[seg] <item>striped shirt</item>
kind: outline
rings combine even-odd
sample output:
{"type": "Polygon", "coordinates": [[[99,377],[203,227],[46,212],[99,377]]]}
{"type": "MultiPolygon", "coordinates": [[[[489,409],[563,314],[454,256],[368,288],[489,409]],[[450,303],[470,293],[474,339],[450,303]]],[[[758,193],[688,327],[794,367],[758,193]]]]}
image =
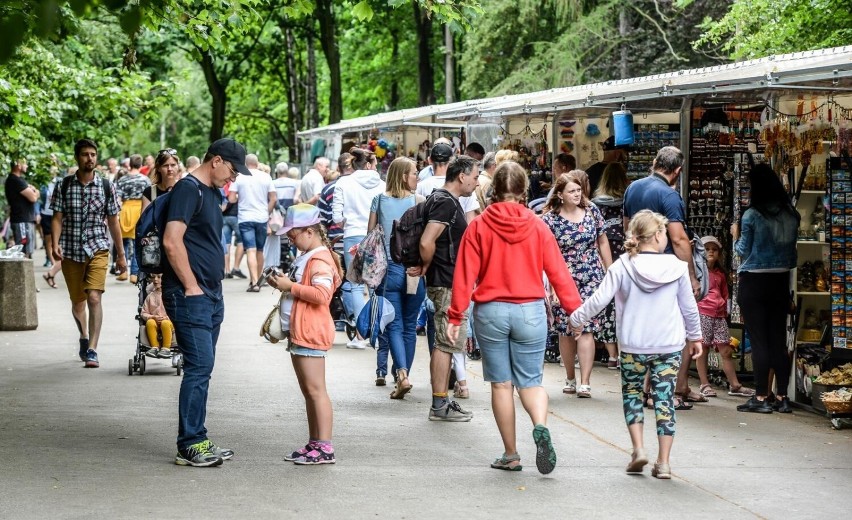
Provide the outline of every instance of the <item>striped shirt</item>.
{"type": "Polygon", "coordinates": [[[332,212],[332,205],[335,187],[337,180],[325,185],[322,190],[317,204],[323,224],[326,226],[328,238],[332,242],[337,238],[341,238],[334,246],[335,251],[343,251],[343,245],[342,241],[343,233],[343,228],[338,224],[333,221],[332,212]]]}
{"type": "Polygon", "coordinates": [[[77,262],[84,262],[91,258],[99,251],[109,250],[110,244],[106,221],[106,216],[114,216],[120,213],[114,185],[110,184],[112,195],[105,198],[103,179],[96,175],[93,181],[83,185],[75,175],[68,186],[67,193],[63,193],[63,181],[58,182],[51,197],[51,207],[55,213],[62,213],[62,229],[59,241],[64,257],[77,262]]]}

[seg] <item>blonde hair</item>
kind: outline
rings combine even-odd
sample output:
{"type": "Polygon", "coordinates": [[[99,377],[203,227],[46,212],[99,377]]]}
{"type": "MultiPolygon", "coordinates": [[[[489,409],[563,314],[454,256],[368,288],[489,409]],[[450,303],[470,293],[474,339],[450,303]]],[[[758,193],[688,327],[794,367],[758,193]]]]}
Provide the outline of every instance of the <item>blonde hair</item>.
{"type": "Polygon", "coordinates": [[[496,152],[495,157],[495,163],[498,167],[502,162],[508,161],[519,162],[519,154],[515,151],[507,149],[503,149],[496,152]]]}
{"type": "Polygon", "coordinates": [[[574,183],[580,186],[582,193],[581,200],[577,207],[586,208],[591,204],[588,198],[588,177],[583,170],[574,170],[559,176],[554,185],[553,191],[543,210],[544,213],[553,212],[558,212],[563,204],[563,201],[560,195],[564,190],[568,183],[574,183]]]}
{"type": "Polygon", "coordinates": [[[392,161],[388,168],[386,184],[386,189],[392,197],[399,199],[409,196],[411,193],[406,177],[411,170],[414,161],[406,157],[398,157],[392,161]]]}
{"type": "Polygon", "coordinates": [[[492,197],[494,202],[522,202],[525,200],[529,182],[525,169],[515,161],[508,160],[499,164],[495,171],[492,183],[493,194],[492,197]]]}
{"type": "Polygon", "coordinates": [[[614,162],[608,164],[604,169],[600,183],[595,192],[595,197],[605,196],[609,196],[616,199],[622,198],[628,185],[628,180],[626,174],[626,169],[622,163],[618,162],[614,162]]]}
{"type": "Polygon", "coordinates": [[[624,246],[630,257],[638,254],[640,246],[649,242],[653,239],[657,232],[661,231],[665,232],[668,219],[658,213],[646,209],[640,211],[633,216],[630,221],[624,246]]]}

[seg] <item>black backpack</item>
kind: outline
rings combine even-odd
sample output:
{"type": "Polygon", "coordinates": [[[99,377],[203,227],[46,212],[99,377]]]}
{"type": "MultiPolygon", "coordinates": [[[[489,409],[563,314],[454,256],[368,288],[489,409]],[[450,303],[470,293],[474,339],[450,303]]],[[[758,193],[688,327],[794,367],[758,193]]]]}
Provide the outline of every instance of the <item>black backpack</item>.
{"type": "MultiPolygon", "coordinates": [[[[391,259],[396,263],[401,264],[406,267],[416,267],[422,265],[422,260],[420,254],[420,240],[427,223],[429,205],[438,197],[453,197],[442,188],[431,193],[425,202],[416,204],[404,212],[399,219],[393,221],[390,242],[391,259]]],[[[450,255],[453,262],[455,261],[455,255],[452,238],[452,228],[456,220],[455,212],[448,226],[450,241],[450,255]]]]}

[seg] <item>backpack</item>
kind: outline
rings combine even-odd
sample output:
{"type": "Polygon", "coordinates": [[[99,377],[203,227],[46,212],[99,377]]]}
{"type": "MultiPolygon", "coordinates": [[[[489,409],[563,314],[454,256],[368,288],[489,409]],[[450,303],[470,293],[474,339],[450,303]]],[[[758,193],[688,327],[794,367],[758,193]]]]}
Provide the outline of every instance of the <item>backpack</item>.
{"type": "MultiPolygon", "coordinates": [[[[428,211],[428,205],[439,196],[446,197],[452,197],[443,188],[432,192],[425,202],[416,204],[404,212],[399,219],[393,221],[390,242],[391,259],[396,263],[401,264],[406,267],[414,267],[422,265],[422,260],[420,256],[420,240],[427,223],[428,211]]],[[[452,237],[452,228],[457,217],[455,212],[447,228],[450,235],[450,256],[453,262],[455,261],[455,254],[452,237]]]]}
{"type": "Polygon", "coordinates": [[[700,286],[699,294],[697,298],[699,301],[705,297],[709,291],[710,276],[706,258],[706,252],[703,242],[698,238],[693,239],[693,253],[692,251],[695,274],[700,286]]]}
{"type": "MultiPolygon", "coordinates": [[[[162,261],[164,255],[162,250],[163,234],[165,228],[171,192],[154,195],[154,187],[151,194],[154,198],[142,213],[137,223],[134,247],[134,252],[140,271],[149,274],[158,274],[163,272],[162,261]]],[[[203,200],[200,182],[194,177],[189,174],[186,178],[195,184],[198,190],[199,197],[194,214],[198,214],[203,200]]]]}
{"type": "MultiPolygon", "coordinates": [[[[114,203],[114,193],[111,186],[111,182],[107,178],[103,177],[102,179],[102,187],[107,204],[104,210],[106,215],[106,210],[110,203],[114,203]]],[[[61,190],[63,203],[67,205],[68,195],[68,191],[74,178],[76,178],[76,175],[68,175],[62,179],[61,190]]]]}

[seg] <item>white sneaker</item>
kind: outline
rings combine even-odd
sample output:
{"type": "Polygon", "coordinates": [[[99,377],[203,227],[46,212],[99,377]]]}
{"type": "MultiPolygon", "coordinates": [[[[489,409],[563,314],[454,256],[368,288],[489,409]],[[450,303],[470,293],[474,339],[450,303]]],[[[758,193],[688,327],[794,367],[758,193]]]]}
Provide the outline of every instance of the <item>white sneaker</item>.
{"type": "Polygon", "coordinates": [[[353,339],[346,344],[346,348],[353,349],[365,349],[368,345],[367,340],[363,340],[353,339]]]}

